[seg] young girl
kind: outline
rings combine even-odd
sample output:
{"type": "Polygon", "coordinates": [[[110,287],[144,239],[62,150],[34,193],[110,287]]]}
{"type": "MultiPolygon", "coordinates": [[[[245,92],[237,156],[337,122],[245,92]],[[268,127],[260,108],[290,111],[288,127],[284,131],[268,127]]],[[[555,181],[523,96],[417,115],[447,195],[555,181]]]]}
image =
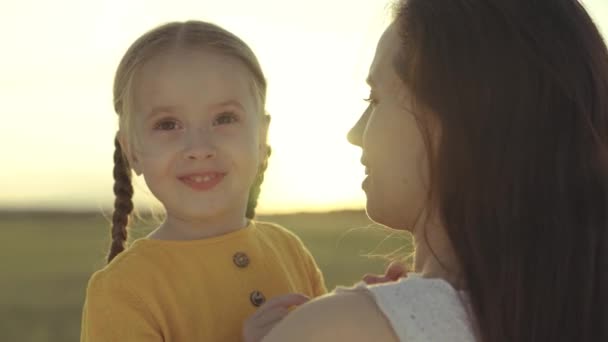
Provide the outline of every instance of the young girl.
{"type": "MultiPolygon", "coordinates": [[[[269,119],[264,110],[266,82],[256,57],[247,45],[237,37],[218,26],[196,21],[163,25],[145,34],[130,47],[118,67],[114,87],[114,105],[119,118],[119,129],[115,142],[114,191],[116,195],[112,229],[112,240],[107,266],[93,275],[89,282],[83,313],[81,341],[240,341],[243,321],[268,299],[287,293],[301,293],[314,298],[326,292],[322,275],[310,254],[297,237],[275,224],[252,221],[270,150],[266,142],[269,119]],[[166,210],[165,221],[146,238],[137,240],[126,250],[128,216],[133,210],[131,172],[144,176],[147,185],[166,210]]],[[[284,308],[268,320],[277,321],[287,312],[284,308]]]]}

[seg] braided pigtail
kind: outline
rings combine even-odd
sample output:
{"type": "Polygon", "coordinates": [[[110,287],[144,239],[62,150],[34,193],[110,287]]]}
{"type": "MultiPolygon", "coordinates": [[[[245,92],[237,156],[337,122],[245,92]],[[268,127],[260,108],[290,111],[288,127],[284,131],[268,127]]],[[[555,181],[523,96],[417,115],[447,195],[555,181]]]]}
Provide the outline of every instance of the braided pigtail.
{"type": "Polygon", "coordinates": [[[133,188],[131,180],[131,171],[127,160],[124,155],[120,144],[118,138],[115,139],[114,166],[113,174],[114,178],[114,189],[115,198],[111,232],[112,240],[109,253],[107,257],[108,264],[115,256],[124,251],[127,238],[127,229],[130,215],[133,210],[133,204],[132,200],[133,192],[133,188]]]}
{"type": "Polygon", "coordinates": [[[249,219],[253,219],[255,216],[255,210],[257,206],[258,200],[261,190],[261,186],[264,180],[264,174],[267,168],[268,164],[268,160],[271,154],[271,150],[270,146],[267,146],[267,153],[262,164],[259,169],[253,184],[250,190],[247,206],[246,213],[246,217],[249,219]]]}

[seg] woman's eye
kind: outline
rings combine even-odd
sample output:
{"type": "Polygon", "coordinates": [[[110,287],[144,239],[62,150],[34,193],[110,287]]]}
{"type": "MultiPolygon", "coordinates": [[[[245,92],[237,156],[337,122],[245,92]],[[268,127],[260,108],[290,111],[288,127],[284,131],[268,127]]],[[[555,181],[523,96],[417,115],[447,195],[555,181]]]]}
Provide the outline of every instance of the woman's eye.
{"type": "Polygon", "coordinates": [[[370,94],[366,99],[365,97],[364,101],[369,103],[369,104],[373,106],[373,105],[377,105],[378,101],[377,100],[373,98],[372,94],[370,92],[370,94]]]}
{"type": "Polygon", "coordinates": [[[238,118],[236,114],[229,112],[219,114],[212,124],[217,125],[231,124],[234,123],[238,121],[238,118]]]}
{"type": "Polygon", "coordinates": [[[154,128],[155,130],[168,131],[175,130],[179,128],[179,127],[178,123],[174,120],[164,120],[155,124],[154,128]]]}

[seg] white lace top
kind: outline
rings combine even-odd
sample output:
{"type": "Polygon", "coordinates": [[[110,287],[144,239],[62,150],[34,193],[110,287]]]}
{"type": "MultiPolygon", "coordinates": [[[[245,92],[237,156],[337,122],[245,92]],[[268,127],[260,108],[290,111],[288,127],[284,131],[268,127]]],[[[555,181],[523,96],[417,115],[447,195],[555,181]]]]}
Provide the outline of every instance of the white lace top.
{"type": "Polygon", "coordinates": [[[464,291],[457,291],[442,279],[433,279],[423,278],[415,274],[411,274],[397,282],[368,286],[363,283],[359,283],[353,289],[339,288],[335,292],[350,291],[363,291],[371,295],[380,310],[385,315],[399,340],[405,342],[433,342],[437,341],[464,342],[474,342],[475,340],[468,311],[468,297],[464,291]]]}

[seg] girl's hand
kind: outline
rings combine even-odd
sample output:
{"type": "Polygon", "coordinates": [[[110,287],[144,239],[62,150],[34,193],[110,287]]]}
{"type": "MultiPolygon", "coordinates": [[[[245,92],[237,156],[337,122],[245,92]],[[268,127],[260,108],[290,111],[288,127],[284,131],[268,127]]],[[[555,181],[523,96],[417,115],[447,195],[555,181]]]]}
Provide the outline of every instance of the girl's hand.
{"type": "Polygon", "coordinates": [[[263,337],[267,335],[269,331],[289,313],[289,308],[295,306],[301,305],[307,302],[310,298],[301,294],[287,294],[270,299],[265,303],[251,316],[244,322],[243,337],[243,342],[257,342],[261,341],[263,337]]]}
{"type": "Polygon", "coordinates": [[[407,277],[407,270],[406,266],[402,263],[398,261],[394,261],[389,264],[386,270],[384,275],[380,275],[368,274],[364,275],[362,280],[369,285],[373,284],[377,284],[389,282],[396,281],[403,277],[407,277]]]}

